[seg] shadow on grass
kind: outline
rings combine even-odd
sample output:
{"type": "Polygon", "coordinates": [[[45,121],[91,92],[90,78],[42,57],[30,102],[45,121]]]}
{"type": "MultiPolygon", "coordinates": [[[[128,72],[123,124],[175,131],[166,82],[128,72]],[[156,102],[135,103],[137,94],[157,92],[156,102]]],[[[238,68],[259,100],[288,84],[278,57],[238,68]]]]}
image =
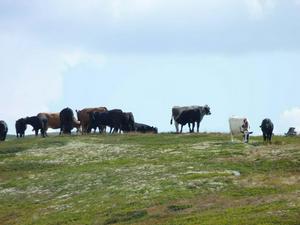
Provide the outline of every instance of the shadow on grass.
{"type": "Polygon", "coordinates": [[[146,210],[140,210],[136,211],[129,212],[122,214],[118,214],[112,215],[112,217],[110,219],[106,220],[104,224],[107,225],[118,223],[124,222],[128,222],[132,220],[135,220],[140,219],[144,217],[148,214],[146,210]]]}

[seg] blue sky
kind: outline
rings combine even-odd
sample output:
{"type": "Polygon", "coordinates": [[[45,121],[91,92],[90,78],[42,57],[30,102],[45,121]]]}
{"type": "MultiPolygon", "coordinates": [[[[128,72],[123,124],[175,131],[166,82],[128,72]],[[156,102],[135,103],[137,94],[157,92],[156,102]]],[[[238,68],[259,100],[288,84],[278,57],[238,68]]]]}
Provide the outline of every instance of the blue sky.
{"type": "Polygon", "coordinates": [[[0,79],[2,86],[2,92],[8,97],[2,100],[0,118],[9,122],[9,133],[14,133],[14,121],[21,117],[34,115],[42,111],[56,112],[67,106],[77,109],[93,106],[105,106],[110,109],[117,108],[133,112],[137,121],[157,126],[160,131],[173,131],[174,127],[169,124],[172,105],[202,105],[207,104],[211,107],[212,115],[203,119],[201,131],[228,131],[228,117],[232,115],[247,116],[256,134],[260,134],[259,125],[263,118],[268,117],[274,121],[276,133],[285,133],[289,126],[296,126],[300,132],[299,74],[300,70],[300,0],[294,0],[188,0],[184,1],[134,0],[90,0],[16,1],[0,0],[0,79]]]}

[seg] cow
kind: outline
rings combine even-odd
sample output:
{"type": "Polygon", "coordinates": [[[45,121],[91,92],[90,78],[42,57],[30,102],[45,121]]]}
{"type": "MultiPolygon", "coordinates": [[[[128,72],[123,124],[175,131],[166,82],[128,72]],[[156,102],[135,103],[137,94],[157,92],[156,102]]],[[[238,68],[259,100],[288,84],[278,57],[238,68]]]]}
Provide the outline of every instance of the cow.
{"type": "MultiPolygon", "coordinates": [[[[90,122],[90,117],[89,113],[92,112],[103,112],[107,111],[107,108],[105,107],[99,107],[95,108],[85,108],[81,110],[76,110],[78,120],[80,121],[81,126],[81,130],[82,134],[85,134],[90,132],[90,128],[89,127],[91,123],[90,122]]],[[[95,129],[94,127],[91,128],[95,129]]]]}
{"type": "Polygon", "coordinates": [[[132,112],[123,112],[123,116],[121,126],[121,130],[124,132],[131,132],[135,130],[135,122],[134,117],[132,112]]]}
{"type": "Polygon", "coordinates": [[[285,136],[296,136],[297,135],[296,128],[294,127],[290,127],[287,133],[285,133],[285,136]]]}
{"type": "Polygon", "coordinates": [[[16,134],[17,138],[21,137],[19,138],[25,137],[25,131],[27,127],[27,126],[26,122],[24,118],[22,118],[18,119],[15,123],[16,134]]]}
{"type": "Polygon", "coordinates": [[[71,134],[71,131],[74,127],[74,122],[73,124],[74,119],[74,115],[73,110],[67,107],[62,110],[59,115],[60,121],[60,134],[71,134]]]}
{"type": "Polygon", "coordinates": [[[89,112],[89,123],[87,131],[87,133],[90,133],[93,128],[96,133],[97,128],[99,129],[99,133],[103,133],[106,129],[106,126],[111,126],[112,123],[109,121],[108,116],[108,111],[104,111],[106,112],[89,112]]]}
{"type": "Polygon", "coordinates": [[[134,123],[135,130],[136,132],[145,133],[153,133],[157,134],[158,133],[158,129],[155,127],[140,123],[134,123]]]}
{"type": "Polygon", "coordinates": [[[112,109],[114,110],[110,110],[103,112],[89,112],[89,119],[90,121],[88,131],[89,131],[93,128],[99,128],[100,132],[103,131],[104,127],[109,126],[110,128],[110,134],[111,132],[115,133],[123,131],[123,132],[127,132],[134,131],[134,118],[132,113],[124,113],[122,110],[118,109],[112,109]]]}
{"type": "Polygon", "coordinates": [[[187,124],[189,125],[189,128],[190,132],[194,132],[195,123],[197,123],[197,132],[199,132],[200,123],[205,115],[211,115],[210,109],[211,108],[207,105],[203,106],[186,106],[182,107],[174,106],[172,109],[172,115],[171,119],[170,124],[172,124],[174,118],[176,131],[178,134],[179,130],[178,125],[179,123],[181,126],[180,133],[182,133],[183,126],[187,124]],[[192,127],[191,129],[191,125],[192,123],[192,127]]]}
{"type": "Polygon", "coordinates": [[[44,137],[46,136],[46,132],[48,125],[48,121],[46,116],[40,115],[42,116],[38,116],[26,117],[25,119],[25,123],[30,125],[32,126],[34,131],[35,131],[35,136],[38,136],[39,129],[41,132],[41,136],[44,137]]]}
{"type": "MultiPolygon", "coordinates": [[[[36,116],[43,116],[47,117],[48,121],[48,125],[47,129],[49,128],[56,129],[60,129],[61,127],[60,117],[60,113],[40,113],[36,116]]],[[[73,127],[77,128],[77,134],[80,130],[80,123],[73,115],[73,127]]],[[[47,130],[46,131],[47,133],[47,130]]]]}
{"type": "Polygon", "coordinates": [[[250,127],[248,120],[246,117],[230,117],[229,120],[229,125],[231,137],[231,141],[233,142],[233,139],[234,135],[238,135],[242,133],[243,135],[243,139],[246,144],[249,140],[249,136],[254,132],[251,132],[249,131],[250,127]],[[248,125],[247,131],[243,129],[243,125],[245,120],[247,121],[248,125]]]}
{"type": "Polygon", "coordinates": [[[8,129],[8,127],[5,121],[1,120],[0,123],[0,141],[5,141],[7,135],[8,129]]]}
{"type": "Polygon", "coordinates": [[[271,120],[267,118],[263,120],[260,127],[263,133],[263,137],[264,141],[266,141],[271,142],[273,133],[274,126],[271,120]]]}
{"type": "Polygon", "coordinates": [[[179,128],[178,124],[179,125],[177,121],[176,120],[181,113],[185,110],[187,110],[190,108],[186,106],[182,107],[178,106],[174,106],[172,109],[172,114],[170,123],[172,126],[173,120],[174,118],[174,122],[177,134],[179,132],[179,128]]]}

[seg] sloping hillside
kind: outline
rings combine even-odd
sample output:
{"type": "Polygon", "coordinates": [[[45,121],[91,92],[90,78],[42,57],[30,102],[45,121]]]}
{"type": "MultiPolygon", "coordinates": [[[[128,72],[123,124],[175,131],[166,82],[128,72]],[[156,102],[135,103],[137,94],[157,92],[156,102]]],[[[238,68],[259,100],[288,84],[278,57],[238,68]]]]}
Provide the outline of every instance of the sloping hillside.
{"type": "Polygon", "coordinates": [[[231,143],[229,136],[222,134],[186,134],[182,135],[172,134],[146,135],[132,134],[128,135],[102,135],[38,138],[28,137],[22,140],[11,139],[0,144],[0,224],[166,224],[300,224],[300,138],[275,137],[272,145],[263,144],[260,137],[253,138],[250,144],[246,145],[239,142],[231,143]]]}

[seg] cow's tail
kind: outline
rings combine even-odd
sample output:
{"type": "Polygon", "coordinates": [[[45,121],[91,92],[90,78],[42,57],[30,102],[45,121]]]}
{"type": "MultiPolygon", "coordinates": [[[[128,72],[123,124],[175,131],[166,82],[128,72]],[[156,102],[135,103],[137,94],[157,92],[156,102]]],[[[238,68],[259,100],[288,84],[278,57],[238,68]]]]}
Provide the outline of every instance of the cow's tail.
{"type": "Polygon", "coordinates": [[[173,122],[173,117],[171,117],[170,123],[172,126],[173,122]]]}

